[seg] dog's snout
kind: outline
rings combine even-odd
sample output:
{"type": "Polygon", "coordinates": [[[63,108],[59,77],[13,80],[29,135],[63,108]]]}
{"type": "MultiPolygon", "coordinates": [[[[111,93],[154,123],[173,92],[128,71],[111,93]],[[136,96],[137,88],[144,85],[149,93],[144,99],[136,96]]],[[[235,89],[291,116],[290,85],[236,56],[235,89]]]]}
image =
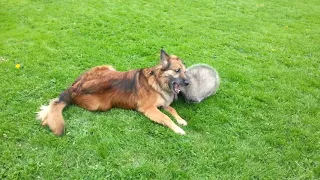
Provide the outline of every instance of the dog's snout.
{"type": "Polygon", "coordinates": [[[187,86],[189,85],[189,81],[188,80],[184,80],[184,85],[187,86]]]}

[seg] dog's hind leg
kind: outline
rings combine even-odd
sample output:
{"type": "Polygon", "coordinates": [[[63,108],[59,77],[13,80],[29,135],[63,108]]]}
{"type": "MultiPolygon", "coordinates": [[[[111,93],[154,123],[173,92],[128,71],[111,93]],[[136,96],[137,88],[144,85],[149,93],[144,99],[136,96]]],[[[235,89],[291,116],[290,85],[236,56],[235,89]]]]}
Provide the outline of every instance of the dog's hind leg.
{"type": "Polygon", "coordinates": [[[178,134],[185,135],[185,133],[183,129],[182,129],[178,126],[167,116],[160,111],[155,107],[152,107],[145,110],[141,111],[142,113],[153,121],[155,122],[166,126],[173,130],[174,132],[178,134]]]}
{"type": "Polygon", "coordinates": [[[180,116],[176,111],[175,109],[170,106],[169,106],[165,108],[164,109],[172,115],[177,121],[179,125],[186,126],[187,124],[187,122],[182,118],[180,116]]]}
{"type": "Polygon", "coordinates": [[[78,106],[90,111],[95,111],[102,110],[101,107],[101,100],[98,96],[91,94],[83,94],[85,95],[80,95],[74,98],[73,100],[74,104],[76,104],[78,106]]]}

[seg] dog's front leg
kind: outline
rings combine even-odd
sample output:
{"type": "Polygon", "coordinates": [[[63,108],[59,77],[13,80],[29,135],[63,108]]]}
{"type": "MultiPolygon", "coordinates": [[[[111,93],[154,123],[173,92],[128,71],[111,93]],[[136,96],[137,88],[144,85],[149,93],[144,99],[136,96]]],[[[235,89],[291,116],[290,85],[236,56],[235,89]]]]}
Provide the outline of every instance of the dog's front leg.
{"type": "Polygon", "coordinates": [[[180,116],[176,111],[175,109],[170,106],[169,106],[165,108],[164,109],[172,115],[177,121],[179,125],[181,125],[186,126],[187,124],[187,122],[182,118],[180,116]]]}
{"type": "Polygon", "coordinates": [[[141,111],[142,113],[153,121],[155,122],[166,126],[173,130],[174,132],[178,134],[185,135],[185,133],[183,129],[182,129],[173,122],[168,116],[164,114],[155,107],[152,107],[141,111]]]}

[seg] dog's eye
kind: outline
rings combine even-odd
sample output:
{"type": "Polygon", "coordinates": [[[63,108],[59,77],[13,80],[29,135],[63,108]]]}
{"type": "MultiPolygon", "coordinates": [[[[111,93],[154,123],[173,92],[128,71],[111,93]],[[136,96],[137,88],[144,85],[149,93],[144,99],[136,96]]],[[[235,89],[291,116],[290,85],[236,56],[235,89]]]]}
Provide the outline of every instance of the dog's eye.
{"type": "Polygon", "coordinates": [[[176,69],[175,72],[179,73],[180,72],[180,68],[178,69],[176,69]]]}

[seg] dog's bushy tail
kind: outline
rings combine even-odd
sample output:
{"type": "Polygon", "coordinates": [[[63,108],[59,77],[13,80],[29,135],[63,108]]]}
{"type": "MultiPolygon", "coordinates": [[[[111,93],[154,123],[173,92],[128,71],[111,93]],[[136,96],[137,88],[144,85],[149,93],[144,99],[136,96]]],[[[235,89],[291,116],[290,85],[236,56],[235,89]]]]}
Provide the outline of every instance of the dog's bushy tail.
{"type": "Polygon", "coordinates": [[[66,102],[62,101],[57,98],[50,101],[49,105],[42,105],[39,112],[37,112],[37,119],[41,120],[42,121],[42,125],[44,126],[48,125],[52,132],[56,135],[62,135],[64,132],[64,126],[65,124],[62,113],[63,109],[67,106],[66,102]]]}
{"type": "Polygon", "coordinates": [[[56,135],[62,135],[64,132],[65,128],[65,124],[64,119],[62,113],[63,109],[72,102],[71,94],[71,87],[70,87],[60,94],[59,98],[54,99],[50,101],[49,105],[42,105],[39,112],[37,112],[37,119],[42,121],[42,125],[44,126],[48,125],[52,132],[56,135]]]}

